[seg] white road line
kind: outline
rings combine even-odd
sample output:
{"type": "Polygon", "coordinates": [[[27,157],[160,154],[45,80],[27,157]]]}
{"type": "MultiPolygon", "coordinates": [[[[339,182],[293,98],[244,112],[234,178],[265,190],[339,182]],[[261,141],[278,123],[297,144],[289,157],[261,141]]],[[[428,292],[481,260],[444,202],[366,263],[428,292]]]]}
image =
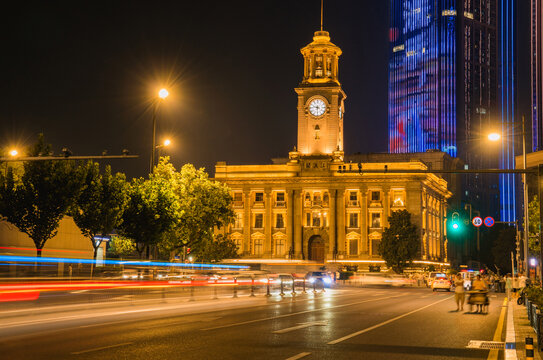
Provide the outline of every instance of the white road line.
{"type": "Polygon", "coordinates": [[[310,352],[303,352],[301,353],[296,355],[288,358],[285,360],[296,360],[302,358],[311,354],[310,352]]]}
{"type": "Polygon", "coordinates": [[[71,355],[77,355],[85,353],[97,351],[117,347],[133,344],[133,342],[126,342],[128,343],[124,343],[113,345],[102,347],[85,350],[76,352],[72,352],[71,355]]]}
{"type": "Polygon", "coordinates": [[[379,298],[375,298],[347,304],[325,307],[317,309],[302,311],[294,313],[287,314],[264,318],[242,322],[224,325],[208,328],[201,329],[202,331],[206,331],[243,325],[259,322],[271,320],[303,314],[325,310],[344,307],[361,304],[367,302],[388,299],[398,297],[402,295],[398,295],[394,296],[379,298]]]}
{"type": "Polygon", "coordinates": [[[357,336],[375,329],[395,321],[412,314],[420,311],[436,304],[450,299],[450,297],[445,298],[420,308],[406,313],[378,324],[370,327],[348,335],[326,343],[329,345],[333,345],[357,336]]]}
{"type": "Polygon", "coordinates": [[[272,332],[275,334],[281,334],[309,327],[314,326],[325,326],[327,325],[327,321],[318,321],[320,322],[316,322],[300,323],[299,325],[275,331],[272,332]]]}

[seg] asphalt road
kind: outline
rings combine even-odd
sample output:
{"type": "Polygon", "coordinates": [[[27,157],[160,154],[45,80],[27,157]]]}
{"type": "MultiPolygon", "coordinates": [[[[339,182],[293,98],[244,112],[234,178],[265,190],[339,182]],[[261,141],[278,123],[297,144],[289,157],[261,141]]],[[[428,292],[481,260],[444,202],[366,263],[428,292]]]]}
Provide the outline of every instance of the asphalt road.
{"type": "Polygon", "coordinates": [[[269,298],[263,296],[194,301],[170,299],[144,304],[117,304],[114,308],[95,304],[86,308],[55,309],[4,313],[0,310],[0,359],[214,359],[432,359],[487,359],[490,351],[466,348],[470,340],[492,340],[496,331],[503,303],[503,294],[492,294],[489,315],[453,311],[456,307],[451,293],[435,293],[425,288],[349,288],[329,290],[325,293],[288,295],[283,298],[276,295],[269,298]]]}

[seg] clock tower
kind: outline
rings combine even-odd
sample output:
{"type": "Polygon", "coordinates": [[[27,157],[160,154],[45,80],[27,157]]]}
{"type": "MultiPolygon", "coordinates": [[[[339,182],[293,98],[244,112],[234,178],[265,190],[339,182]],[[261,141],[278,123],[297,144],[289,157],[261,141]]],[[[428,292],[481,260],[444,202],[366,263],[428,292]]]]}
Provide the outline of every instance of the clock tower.
{"type": "Polygon", "coordinates": [[[336,155],[340,154],[342,159],[344,146],[343,139],[343,115],[345,111],[344,102],[346,96],[338,79],[338,58],[342,53],[341,49],[332,43],[328,31],[323,31],[321,26],[321,31],[315,32],[312,42],[300,50],[304,59],[304,74],[302,82],[295,90],[298,96],[298,152],[302,155],[336,155]]]}

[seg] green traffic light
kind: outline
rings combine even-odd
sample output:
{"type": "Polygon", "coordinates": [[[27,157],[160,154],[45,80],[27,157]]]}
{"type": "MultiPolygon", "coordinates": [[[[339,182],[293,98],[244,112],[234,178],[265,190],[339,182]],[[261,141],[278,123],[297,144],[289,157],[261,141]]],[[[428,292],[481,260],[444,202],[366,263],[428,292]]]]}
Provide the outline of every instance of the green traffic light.
{"type": "Polygon", "coordinates": [[[457,230],[459,227],[460,226],[456,223],[455,223],[452,225],[453,229],[457,230]]]}

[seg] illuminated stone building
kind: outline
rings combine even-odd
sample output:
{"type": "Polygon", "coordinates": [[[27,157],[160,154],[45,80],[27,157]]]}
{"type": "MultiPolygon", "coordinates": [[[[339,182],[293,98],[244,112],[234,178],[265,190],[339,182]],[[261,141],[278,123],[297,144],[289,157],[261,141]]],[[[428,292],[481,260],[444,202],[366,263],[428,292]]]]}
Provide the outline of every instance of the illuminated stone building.
{"type": "MultiPolygon", "coordinates": [[[[295,90],[298,97],[298,144],[286,159],[274,159],[270,165],[228,165],[222,161],[216,164],[215,179],[225,183],[232,189],[236,219],[234,224],[223,230],[238,244],[240,255],[246,259],[304,259],[318,262],[371,263],[379,260],[378,247],[391,212],[407,208],[420,231],[421,239],[421,260],[448,261],[445,224],[446,202],[451,195],[443,178],[430,173],[363,173],[370,170],[426,170],[431,166],[411,154],[409,158],[401,154],[381,154],[365,156],[359,164],[344,157],[343,124],[346,96],[338,79],[338,60],[342,50],[330,41],[329,33],[321,30],[315,33],[312,43],[301,49],[304,60],[303,80],[295,90]]],[[[429,162],[452,158],[444,152],[429,162]]]]}

